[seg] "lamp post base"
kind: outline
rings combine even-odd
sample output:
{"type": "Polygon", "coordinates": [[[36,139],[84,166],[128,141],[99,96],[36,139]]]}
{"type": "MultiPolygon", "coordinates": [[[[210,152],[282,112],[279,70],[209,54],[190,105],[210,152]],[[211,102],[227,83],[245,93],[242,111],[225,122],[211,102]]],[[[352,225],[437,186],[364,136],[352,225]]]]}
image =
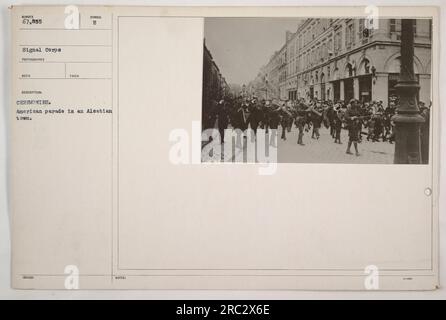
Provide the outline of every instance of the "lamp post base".
{"type": "Polygon", "coordinates": [[[421,154],[420,131],[420,125],[424,122],[424,118],[418,114],[397,114],[392,119],[395,123],[395,145],[394,164],[421,164],[421,154]]]}

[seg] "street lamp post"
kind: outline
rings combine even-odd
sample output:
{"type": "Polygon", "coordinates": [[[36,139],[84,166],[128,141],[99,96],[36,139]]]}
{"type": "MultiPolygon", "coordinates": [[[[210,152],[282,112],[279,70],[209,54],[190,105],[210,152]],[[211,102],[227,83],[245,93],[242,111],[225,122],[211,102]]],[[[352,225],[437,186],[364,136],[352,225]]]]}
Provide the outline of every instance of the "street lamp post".
{"type": "Polygon", "coordinates": [[[395,124],[395,145],[394,164],[421,164],[420,136],[420,126],[424,121],[423,117],[419,114],[419,109],[417,105],[417,95],[419,88],[418,82],[415,76],[414,69],[414,19],[402,19],[401,24],[401,65],[400,78],[396,87],[400,99],[400,103],[397,109],[397,113],[392,119],[395,124]]]}

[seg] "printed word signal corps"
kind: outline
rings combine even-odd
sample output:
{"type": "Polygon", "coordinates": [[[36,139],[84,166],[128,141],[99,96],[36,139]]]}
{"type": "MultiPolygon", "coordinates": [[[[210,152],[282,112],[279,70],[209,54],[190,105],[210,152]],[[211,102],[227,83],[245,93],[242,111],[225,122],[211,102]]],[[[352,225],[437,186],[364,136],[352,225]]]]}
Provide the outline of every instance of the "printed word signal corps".
{"type": "Polygon", "coordinates": [[[28,54],[37,53],[58,53],[62,52],[62,48],[58,47],[23,47],[22,50],[23,53],[30,53],[28,54]]]}

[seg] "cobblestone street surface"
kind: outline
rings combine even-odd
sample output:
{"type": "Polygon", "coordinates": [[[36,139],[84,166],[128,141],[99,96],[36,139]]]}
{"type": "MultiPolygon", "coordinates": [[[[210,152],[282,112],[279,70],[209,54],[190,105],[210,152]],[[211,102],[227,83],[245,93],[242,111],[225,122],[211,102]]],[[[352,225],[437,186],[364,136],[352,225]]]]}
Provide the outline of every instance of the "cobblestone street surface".
{"type": "MultiPolygon", "coordinates": [[[[387,142],[370,142],[366,140],[366,135],[363,135],[363,140],[358,145],[360,156],[346,154],[348,139],[348,130],[342,130],[341,137],[342,144],[335,144],[329,133],[329,129],[322,127],[320,130],[320,138],[317,140],[311,138],[311,130],[305,133],[303,138],[304,146],[297,145],[298,133],[297,129],[293,127],[292,131],[287,133],[287,141],[280,139],[282,128],[279,126],[278,143],[278,163],[333,163],[378,164],[393,164],[394,145],[387,142]]],[[[350,151],[355,152],[353,145],[350,151]]]]}

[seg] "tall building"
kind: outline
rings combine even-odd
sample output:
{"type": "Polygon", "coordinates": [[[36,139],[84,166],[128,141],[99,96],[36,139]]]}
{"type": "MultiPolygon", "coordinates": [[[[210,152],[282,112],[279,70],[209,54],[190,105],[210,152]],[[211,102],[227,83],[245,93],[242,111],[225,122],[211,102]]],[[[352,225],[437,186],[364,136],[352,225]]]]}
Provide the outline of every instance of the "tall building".
{"type": "Polygon", "coordinates": [[[206,109],[211,107],[210,106],[213,101],[217,101],[225,97],[229,92],[230,88],[225,79],[222,75],[219,68],[213,58],[211,53],[204,42],[203,53],[203,92],[202,90],[203,98],[203,105],[206,109]]]}
{"type": "MultiPolygon", "coordinates": [[[[381,100],[386,106],[390,96],[396,95],[395,87],[397,83],[400,71],[400,51],[401,19],[380,19],[374,21],[375,25],[368,25],[368,21],[364,19],[329,19],[311,18],[303,22],[294,33],[287,32],[283,55],[286,62],[283,81],[279,81],[279,89],[281,99],[295,100],[299,98],[348,101],[353,98],[363,101],[381,100]]],[[[430,19],[416,19],[415,24],[415,46],[414,69],[420,85],[419,100],[428,103],[431,99],[431,50],[432,28],[430,19]]]]}
{"type": "Polygon", "coordinates": [[[298,32],[292,33],[288,31],[286,33],[286,52],[285,83],[283,84],[284,88],[284,93],[281,98],[285,99],[296,100],[297,98],[297,78],[299,58],[299,50],[300,50],[298,32]]]}
{"type": "Polygon", "coordinates": [[[286,48],[286,41],[283,46],[271,56],[267,64],[262,67],[254,80],[250,82],[249,86],[250,88],[250,92],[254,95],[262,99],[286,99],[288,94],[286,90],[286,67],[287,63],[286,58],[287,46],[286,48]]]}
{"type": "Polygon", "coordinates": [[[211,53],[204,42],[203,47],[203,71],[202,94],[202,122],[205,128],[214,126],[214,123],[208,123],[210,114],[212,113],[213,107],[219,100],[226,98],[230,93],[231,89],[226,80],[222,75],[218,66],[214,60],[211,53]]]}

